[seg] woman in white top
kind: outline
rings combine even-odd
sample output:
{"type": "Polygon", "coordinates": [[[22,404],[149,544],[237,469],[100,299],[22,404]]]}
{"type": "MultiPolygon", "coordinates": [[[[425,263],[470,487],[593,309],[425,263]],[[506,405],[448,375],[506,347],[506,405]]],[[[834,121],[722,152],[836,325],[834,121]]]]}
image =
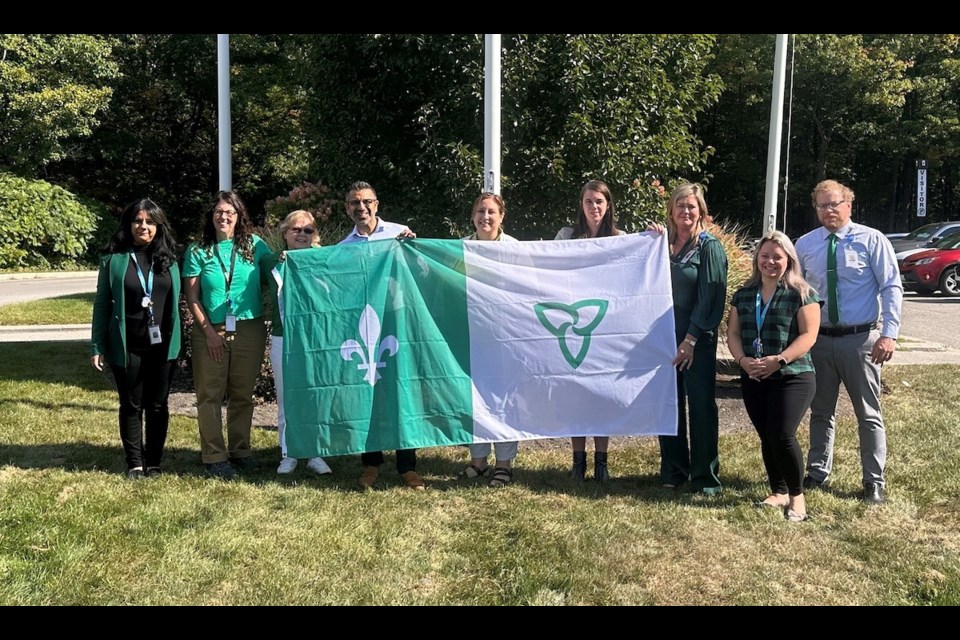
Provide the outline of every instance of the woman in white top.
{"type": "MultiPolygon", "coordinates": [[[[500,241],[516,242],[516,239],[503,232],[502,225],[505,213],[505,205],[501,195],[485,192],[474,203],[471,214],[471,220],[476,230],[473,234],[464,238],[465,240],[500,241]]],[[[508,485],[512,480],[512,463],[518,452],[518,441],[494,442],[495,463],[489,486],[500,487],[508,485]]],[[[489,469],[488,457],[491,449],[490,443],[470,444],[471,462],[461,473],[462,477],[472,479],[485,476],[489,469]]]]}
{"type": "MultiPolygon", "coordinates": [[[[615,207],[609,187],[601,180],[590,180],[583,186],[580,196],[580,211],[576,225],[563,227],[556,236],[554,240],[581,239],[625,235],[624,231],[617,229],[615,221],[615,207]]],[[[595,453],[594,478],[602,482],[609,480],[607,463],[608,455],[609,437],[594,437],[595,453]]],[[[572,437],[573,461],[572,474],[575,480],[584,481],[586,471],[586,437],[572,437]]]]}

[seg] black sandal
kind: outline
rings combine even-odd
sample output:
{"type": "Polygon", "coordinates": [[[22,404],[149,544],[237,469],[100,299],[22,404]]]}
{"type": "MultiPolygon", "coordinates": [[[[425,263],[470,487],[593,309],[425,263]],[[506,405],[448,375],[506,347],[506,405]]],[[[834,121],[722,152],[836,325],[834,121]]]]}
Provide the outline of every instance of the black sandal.
{"type": "Polygon", "coordinates": [[[482,469],[471,463],[459,474],[461,478],[471,479],[475,479],[486,475],[490,468],[489,466],[482,469]]]}
{"type": "Polygon", "coordinates": [[[495,488],[504,487],[511,483],[513,474],[512,469],[501,467],[496,467],[488,486],[495,488]]]}

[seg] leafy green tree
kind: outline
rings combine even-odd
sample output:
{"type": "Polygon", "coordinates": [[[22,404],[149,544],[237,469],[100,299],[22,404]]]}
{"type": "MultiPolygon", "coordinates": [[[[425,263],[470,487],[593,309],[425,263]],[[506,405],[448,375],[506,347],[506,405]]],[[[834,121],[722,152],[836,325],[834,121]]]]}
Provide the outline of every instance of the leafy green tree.
{"type": "Polygon", "coordinates": [[[98,217],[97,205],[83,202],[73,194],[60,187],[41,180],[31,180],[0,171],[0,268],[15,268],[71,266],[84,255],[96,228],[98,217]]]}
{"type": "MultiPolygon", "coordinates": [[[[857,218],[878,226],[883,203],[889,201],[889,173],[891,146],[899,140],[898,128],[911,83],[906,72],[909,66],[887,42],[857,34],[802,34],[796,36],[793,81],[793,111],[787,221],[793,236],[816,224],[809,202],[809,193],[815,183],[828,177],[851,183],[857,192],[857,218]]],[[[703,137],[719,151],[707,167],[717,177],[712,200],[759,233],[762,214],[774,44],[773,36],[731,36],[720,39],[716,61],[732,74],[723,73],[730,90],[722,96],[713,117],[707,119],[703,137]]]]}
{"type": "Polygon", "coordinates": [[[112,41],[102,36],[77,34],[0,34],[0,166],[22,175],[33,174],[52,161],[70,156],[70,143],[90,135],[99,122],[112,94],[110,84],[118,75],[118,65],[111,57],[112,41]]]}
{"type": "MultiPolygon", "coordinates": [[[[127,202],[146,195],[154,199],[168,212],[182,240],[199,230],[203,208],[218,188],[217,52],[215,35],[126,34],[115,37],[114,57],[123,75],[114,85],[114,98],[93,136],[81,143],[75,156],[50,168],[56,177],[76,190],[113,204],[117,211],[127,202]]],[[[308,149],[300,121],[306,98],[298,76],[302,67],[298,36],[265,35],[231,37],[231,74],[234,189],[242,195],[257,220],[262,219],[263,202],[306,178],[308,149]]]]}
{"type": "MultiPolygon", "coordinates": [[[[503,141],[502,180],[510,230],[524,237],[550,237],[576,214],[580,186],[591,177],[607,180],[619,201],[621,226],[635,228],[662,209],[662,183],[697,176],[709,153],[691,131],[698,115],[715,101],[722,85],[717,76],[705,72],[713,41],[711,37],[683,35],[504,35],[503,45],[502,132],[503,141]]],[[[354,180],[365,179],[377,187],[384,217],[409,221],[422,236],[464,233],[470,205],[482,187],[483,152],[483,38],[478,35],[332,35],[319,37],[310,46],[309,87],[311,94],[308,133],[316,143],[315,170],[324,183],[343,189],[354,180]]]]}

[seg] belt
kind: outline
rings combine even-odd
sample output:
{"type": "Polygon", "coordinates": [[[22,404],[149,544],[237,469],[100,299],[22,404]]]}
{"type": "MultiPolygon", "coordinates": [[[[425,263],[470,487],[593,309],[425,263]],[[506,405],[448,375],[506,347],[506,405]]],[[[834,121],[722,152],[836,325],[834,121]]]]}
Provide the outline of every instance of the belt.
{"type": "Polygon", "coordinates": [[[837,337],[865,333],[877,328],[877,323],[870,323],[861,325],[849,326],[835,326],[831,327],[825,326],[821,326],[819,330],[819,335],[823,335],[831,337],[837,337]]]}

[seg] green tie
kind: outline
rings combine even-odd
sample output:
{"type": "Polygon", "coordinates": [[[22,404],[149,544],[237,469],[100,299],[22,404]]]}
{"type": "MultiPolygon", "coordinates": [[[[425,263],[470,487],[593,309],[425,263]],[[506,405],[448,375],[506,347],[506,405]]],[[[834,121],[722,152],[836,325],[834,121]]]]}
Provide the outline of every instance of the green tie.
{"type": "Polygon", "coordinates": [[[827,277],[828,299],[828,310],[829,320],[831,324],[835,325],[839,323],[837,269],[836,249],[838,239],[835,234],[830,234],[827,257],[827,277]]]}

